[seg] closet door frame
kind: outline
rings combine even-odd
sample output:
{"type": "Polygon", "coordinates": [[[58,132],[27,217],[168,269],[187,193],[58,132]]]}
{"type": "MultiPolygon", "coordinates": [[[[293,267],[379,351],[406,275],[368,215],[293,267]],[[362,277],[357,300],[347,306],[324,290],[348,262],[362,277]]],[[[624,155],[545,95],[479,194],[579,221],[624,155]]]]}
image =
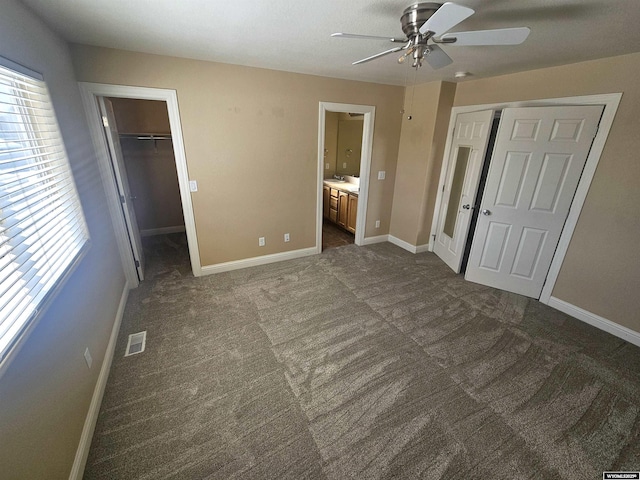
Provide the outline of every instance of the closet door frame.
{"type": "Polygon", "coordinates": [[[202,269],[198,247],[187,165],[176,91],[169,89],[115,85],[83,82],[78,82],[92,139],[96,152],[102,180],[124,270],[130,288],[136,288],[139,284],[136,267],[131,255],[131,249],[118,195],[113,186],[115,182],[112,169],[108,146],[104,137],[101,115],[98,108],[98,97],[112,97],[164,101],[167,106],[181,199],[193,276],[202,276],[202,269]]]}
{"type": "MultiPolygon", "coordinates": [[[[600,122],[598,131],[595,137],[571,205],[570,210],[556,249],[539,301],[546,304],[556,303],[551,294],[556,282],[569,245],[593,178],[623,93],[556,98],[455,107],[452,108],[441,170],[438,192],[435,205],[429,245],[429,251],[433,251],[434,245],[434,240],[437,230],[441,205],[443,198],[443,187],[447,170],[456,118],[458,114],[492,109],[498,111],[508,108],[571,105],[603,105],[604,109],[600,122]]],[[[473,235],[473,231],[468,234],[473,235]]]]}

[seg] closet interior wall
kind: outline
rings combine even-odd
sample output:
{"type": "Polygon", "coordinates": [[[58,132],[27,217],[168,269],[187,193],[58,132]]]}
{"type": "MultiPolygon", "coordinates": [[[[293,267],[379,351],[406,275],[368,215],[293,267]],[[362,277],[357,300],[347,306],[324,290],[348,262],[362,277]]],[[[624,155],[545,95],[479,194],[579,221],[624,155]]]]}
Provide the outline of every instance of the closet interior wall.
{"type": "Polygon", "coordinates": [[[110,98],[113,104],[127,176],[132,194],[139,229],[142,236],[185,230],[174,154],[166,103],[161,101],[118,98],[110,98]]]}

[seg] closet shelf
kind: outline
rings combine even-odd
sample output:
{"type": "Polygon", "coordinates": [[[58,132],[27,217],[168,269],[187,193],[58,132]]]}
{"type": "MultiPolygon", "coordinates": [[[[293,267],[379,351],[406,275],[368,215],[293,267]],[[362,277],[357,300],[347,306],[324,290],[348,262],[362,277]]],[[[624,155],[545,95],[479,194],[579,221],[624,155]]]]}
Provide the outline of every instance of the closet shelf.
{"type": "Polygon", "coordinates": [[[157,133],[123,133],[118,135],[121,138],[125,138],[141,140],[172,140],[171,134],[157,133]]]}

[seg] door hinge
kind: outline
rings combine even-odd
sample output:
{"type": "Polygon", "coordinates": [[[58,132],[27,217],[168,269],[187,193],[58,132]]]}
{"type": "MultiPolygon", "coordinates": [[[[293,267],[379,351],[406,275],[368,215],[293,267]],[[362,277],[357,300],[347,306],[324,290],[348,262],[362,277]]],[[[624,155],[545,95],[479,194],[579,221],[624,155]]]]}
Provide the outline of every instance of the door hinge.
{"type": "Polygon", "coordinates": [[[442,187],[442,192],[446,191],[445,190],[445,184],[443,184],[442,187]]]}
{"type": "Polygon", "coordinates": [[[134,259],[136,268],[139,268],[140,266],[140,262],[137,260],[135,260],[134,259]]]}
{"type": "Polygon", "coordinates": [[[125,204],[126,202],[126,200],[124,196],[122,195],[120,195],[120,198],[121,204],[125,204]]]}
{"type": "Polygon", "coordinates": [[[102,116],[103,127],[108,128],[109,126],[108,118],[106,116],[102,116]]]}

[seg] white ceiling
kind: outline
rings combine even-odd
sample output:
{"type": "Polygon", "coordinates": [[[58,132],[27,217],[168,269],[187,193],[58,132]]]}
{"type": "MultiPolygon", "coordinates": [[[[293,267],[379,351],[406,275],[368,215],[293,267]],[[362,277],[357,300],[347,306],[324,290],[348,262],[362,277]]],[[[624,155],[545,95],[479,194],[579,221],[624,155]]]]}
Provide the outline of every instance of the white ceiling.
{"type": "MultiPolygon", "coordinates": [[[[331,33],[338,32],[401,37],[400,15],[411,0],[119,0],[21,0],[70,42],[152,53],[348,79],[400,85],[414,82],[414,73],[407,64],[399,65],[395,54],[358,66],[352,66],[351,62],[396,46],[386,41],[330,38],[331,33]]],[[[485,47],[468,47],[442,46],[455,61],[452,65],[436,71],[425,65],[416,74],[417,83],[439,80],[452,81],[455,71],[469,71],[477,78],[640,51],[640,0],[456,0],[460,4],[476,9],[476,14],[455,27],[453,31],[529,26],[532,33],[524,44],[517,46],[485,47]]]]}

